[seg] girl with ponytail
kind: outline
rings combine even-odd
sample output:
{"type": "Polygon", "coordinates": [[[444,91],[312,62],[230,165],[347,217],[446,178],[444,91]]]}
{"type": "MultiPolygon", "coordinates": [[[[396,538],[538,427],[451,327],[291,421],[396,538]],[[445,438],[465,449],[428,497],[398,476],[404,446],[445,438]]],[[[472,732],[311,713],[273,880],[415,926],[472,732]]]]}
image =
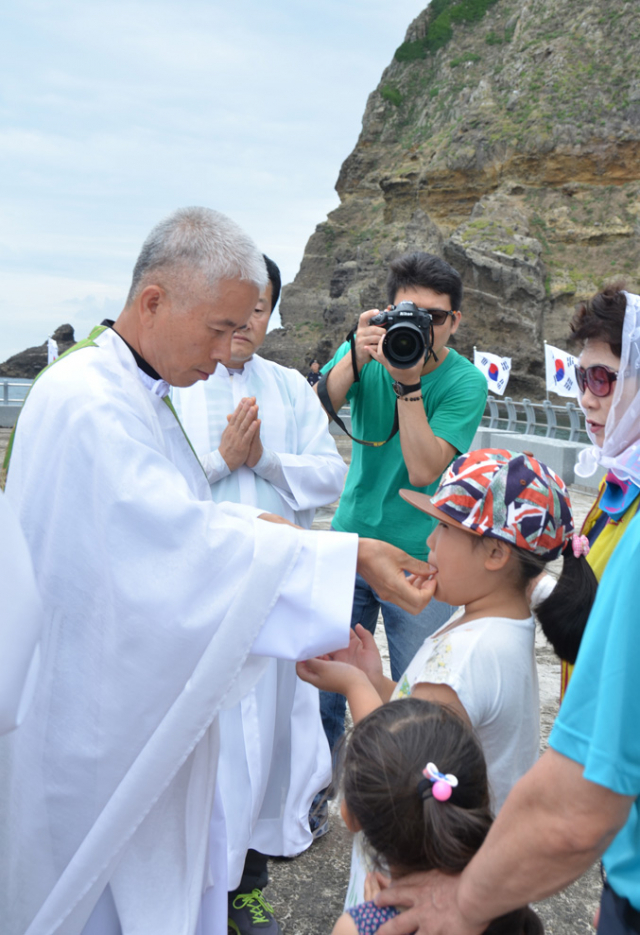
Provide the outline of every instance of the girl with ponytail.
{"type": "MultiPolygon", "coordinates": [[[[350,830],[362,832],[378,866],[396,880],[412,872],[436,870],[453,874],[460,873],[481,846],[492,822],[486,766],[481,748],[468,724],[447,708],[417,699],[410,698],[380,707],[364,718],[353,730],[345,752],[342,776],[342,815],[350,830]]],[[[373,901],[367,901],[348,910],[335,925],[332,935],[371,935],[387,920],[398,914],[398,908],[378,909],[373,901]]],[[[530,908],[525,907],[493,921],[486,931],[492,935],[536,935],[543,932],[542,922],[530,908]]]]}

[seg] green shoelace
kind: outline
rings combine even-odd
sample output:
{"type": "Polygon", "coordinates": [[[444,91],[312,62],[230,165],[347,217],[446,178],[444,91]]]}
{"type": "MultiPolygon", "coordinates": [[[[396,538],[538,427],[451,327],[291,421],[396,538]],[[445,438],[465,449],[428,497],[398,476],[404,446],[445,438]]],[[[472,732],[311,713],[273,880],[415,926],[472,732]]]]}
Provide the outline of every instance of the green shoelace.
{"type": "Polygon", "coordinates": [[[235,897],[232,904],[235,909],[247,908],[251,915],[253,924],[265,922],[269,922],[270,918],[265,913],[265,911],[273,915],[274,911],[272,906],[263,898],[262,892],[258,889],[254,889],[250,894],[240,894],[235,897]]]}

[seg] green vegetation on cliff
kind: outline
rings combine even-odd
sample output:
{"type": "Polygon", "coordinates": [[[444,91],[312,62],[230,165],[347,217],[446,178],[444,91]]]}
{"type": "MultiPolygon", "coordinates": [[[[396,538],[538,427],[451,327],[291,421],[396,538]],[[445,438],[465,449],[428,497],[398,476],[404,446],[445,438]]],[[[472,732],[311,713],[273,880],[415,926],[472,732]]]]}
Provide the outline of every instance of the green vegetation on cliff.
{"type": "Polygon", "coordinates": [[[461,272],[465,286],[464,319],[453,343],[465,355],[476,345],[513,358],[511,394],[534,396],[542,392],[542,339],[564,345],[574,304],[614,277],[624,276],[631,290],[640,288],[640,22],[634,0],[435,0],[410,25],[404,41],[368,101],[358,144],[342,165],[336,187],[342,203],[311,235],[296,282],[284,290],[281,315],[286,328],[280,338],[291,350],[275,358],[294,363],[314,355],[326,361],[363,309],[381,306],[389,260],[407,250],[427,250],[445,257],[461,272]]]}
{"type": "Polygon", "coordinates": [[[485,14],[488,8],[499,0],[432,0],[429,9],[429,16],[424,37],[413,41],[405,42],[395,51],[395,59],[400,62],[408,62],[425,58],[430,53],[434,53],[447,44],[453,37],[452,23],[474,22],[479,21],[485,14]]]}

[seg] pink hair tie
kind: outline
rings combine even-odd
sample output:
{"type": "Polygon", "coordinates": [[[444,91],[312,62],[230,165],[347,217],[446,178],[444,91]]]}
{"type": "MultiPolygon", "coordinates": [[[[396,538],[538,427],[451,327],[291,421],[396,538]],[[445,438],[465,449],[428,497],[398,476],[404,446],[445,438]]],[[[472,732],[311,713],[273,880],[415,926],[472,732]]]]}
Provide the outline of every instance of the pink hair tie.
{"type": "Polygon", "coordinates": [[[452,774],[444,774],[438,771],[437,767],[430,761],[422,772],[426,779],[430,780],[432,784],[432,794],[435,799],[442,802],[446,801],[451,797],[452,791],[458,784],[458,780],[456,776],[452,774]]]}
{"type": "Polygon", "coordinates": [[[590,545],[587,536],[575,534],[572,537],[572,547],[575,558],[579,558],[582,556],[586,557],[589,553],[590,549],[590,545]]]}

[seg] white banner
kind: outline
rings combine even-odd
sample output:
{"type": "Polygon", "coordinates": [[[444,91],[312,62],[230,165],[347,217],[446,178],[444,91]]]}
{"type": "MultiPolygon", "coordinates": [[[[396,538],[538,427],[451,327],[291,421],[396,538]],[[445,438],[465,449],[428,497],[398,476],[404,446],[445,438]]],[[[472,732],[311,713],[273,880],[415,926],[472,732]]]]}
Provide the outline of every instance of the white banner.
{"type": "Polygon", "coordinates": [[[577,384],[575,374],[575,360],[574,356],[549,344],[545,344],[545,356],[546,386],[547,390],[565,397],[577,397],[577,384]]]}
{"type": "Polygon", "coordinates": [[[48,355],[47,364],[51,364],[59,355],[59,349],[57,343],[54,339],[50,337],[47,342],[47,351],[48,355]]]}
{"type": "Polygon", "coordinates": [[[474,348],[474,364],[486,377],[488,389],[493,392],[499,395],[503,395],[508,383],[512,363],[511,358],[503,358],[491,353],[479,351],[474,348]]]}

